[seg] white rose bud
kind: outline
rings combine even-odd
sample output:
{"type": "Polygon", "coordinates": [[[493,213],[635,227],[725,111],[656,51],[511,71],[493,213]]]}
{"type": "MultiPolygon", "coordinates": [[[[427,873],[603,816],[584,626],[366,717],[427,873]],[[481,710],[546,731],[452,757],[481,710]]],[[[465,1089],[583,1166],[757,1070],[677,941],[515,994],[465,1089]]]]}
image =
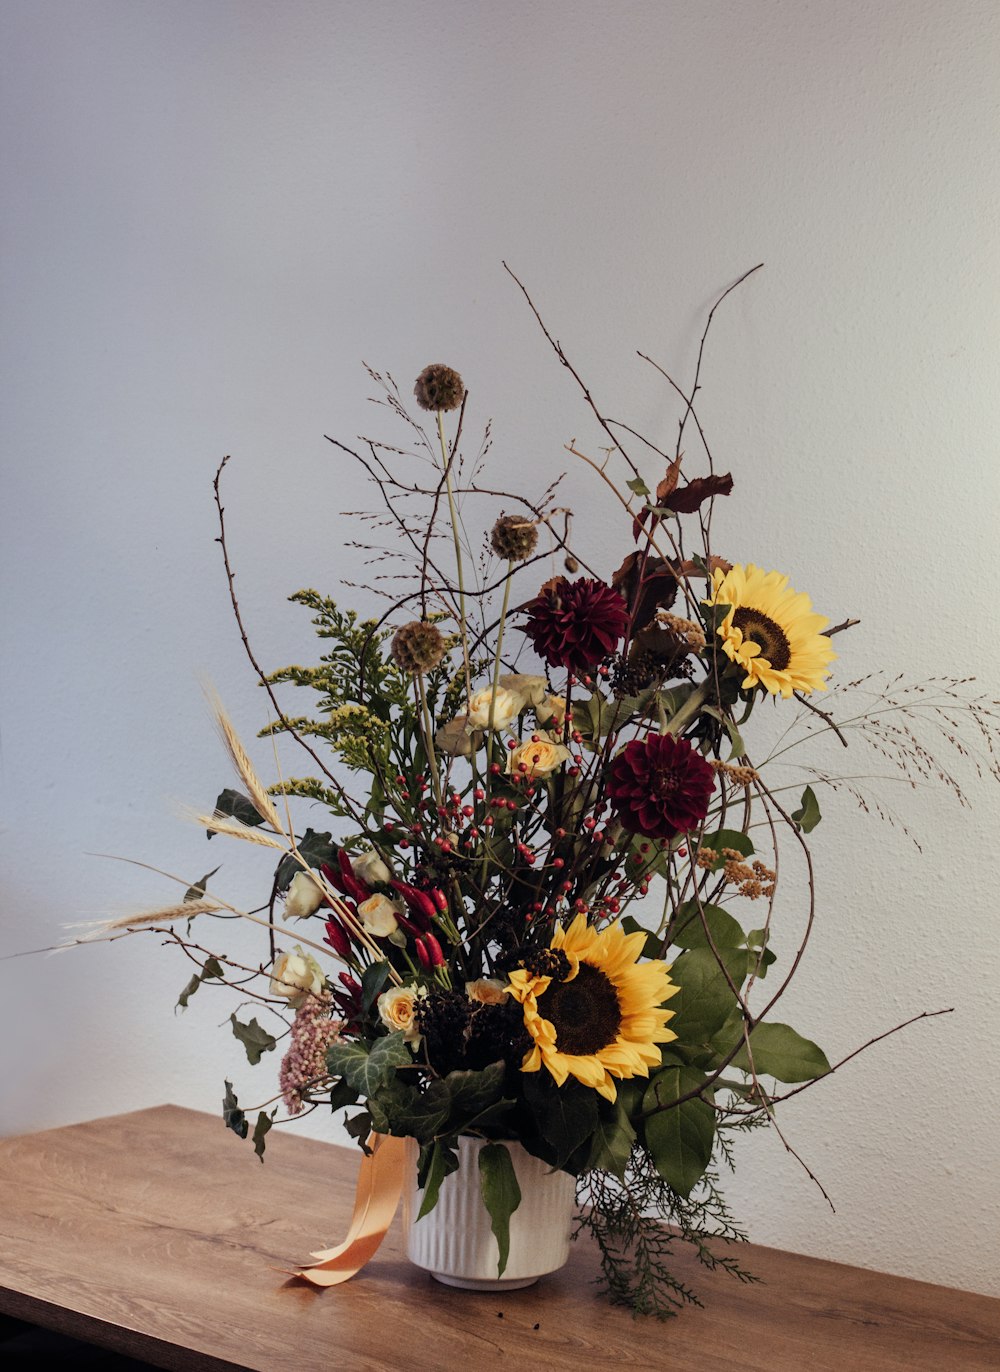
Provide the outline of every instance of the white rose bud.
{"type": "Polygon", "coordinates": [[[270,982],[270,994],[286,999],[293,1008],[302,1008],[310,994],[319,995],[325,988],[325,977],[319,965],[311,955],[305,953],[297,945],[295,952],[282,953],[277,958],[273,967],[270,982]]]}
{"type": "Polygon", "coordinates": [[[374,894],[358,906],[358,912],[367,933],[375,937],[389,937],[395,933],[398,928],[396,914],[401,908],[382,894],[374,894]]]}
{"type": "Polygon", "coordinates": [[[555,743],[543,737],[536,741],[523,742],[509,754],[507,769],[508,774],[519,774],[539,778],[547,777],[559,768],[571,755],[569,749],[560,743],[555,743]]]}
{"type": "MultiPolygon", "coordinates": [[[[495,730],[504,729],[511,724],[525,707],[525,701],[521,694],[504,687],[498,687],[493,706],[493,726],[495,730]]],[[[484,688],[472,696],[469,701],[468,712],[469,723],[476,728],[483,729],[488,728],[493,694],[492,688],[484,688]]]]}
{"type": "Polygon", "coordinates": [[[393,872],[375,849],[369,849],[351,858],[352,869],[356,877],[367,885],[381,885],[388,884],[392,878],[393,872]]]}
{"type": "Polygon", "coordinates": [[[325,901],[325,897],[316,880],[309,872],[301,871],[292,878],[287,894],[283,914],[284,918],[305,919],[314,914],[325,901]]]}
{"type": "Polygon", "coordinates": [[[561,729],[564,723],[567,705],[564,697],[552,695],[545,695],[541,701],[535,705],[535,712],[536,718],[540,724],[549,723],[552,728],[561,729]]]}
{"type": "Polygon", "coordinates": [[[399,986],[391,988],[380,995],[377,1002],[379,1012],[382,1023],[392,1031],[403,1031],[405,1041],[415,1047],[422,1038],[416,1023],[416,1003],[424,993],[422,989],[409,986],[399,986]]]}

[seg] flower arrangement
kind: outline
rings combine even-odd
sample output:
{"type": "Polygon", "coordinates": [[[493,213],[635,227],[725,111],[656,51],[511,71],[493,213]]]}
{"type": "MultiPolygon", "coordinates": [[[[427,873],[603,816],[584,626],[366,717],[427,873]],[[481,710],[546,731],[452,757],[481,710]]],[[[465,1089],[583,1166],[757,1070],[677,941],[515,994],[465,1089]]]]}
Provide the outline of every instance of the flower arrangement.
{"type": "MultiPolygon", "coordinates": [[[[791,801],[768,783],[766,755],[745,738],[754,711],[766,701],[803,723],[803,740],[842,729],[814,697],[827,690],[839,632],[781,572],[727,562],[710,547],[712,503],[731,495],[733,479],[717,472],[695,409],[696,375],[671,453],[604,417],[579,383],[611,446],[605,461],[570,445],[621,513],[622,561],[616,570],[590,567],[550,489],[537,501],[483,487],[462,454],[468,395],[456,370],[432,364],[415,381],[416,417],[391,378],[369,373],[413,450],[374,443],[350,452],[371,478],[413,580],[380,617],[363,619],[312,589],[290,597],[310,611],[323,647],[318,665],[261,673],[276,718],[262,733],[291,735],[309,758],[310,774],[263,783],[220,706],[219,722],[243,789],[225,789],[202,822],[209,832],[273,848],[278,859],[266,915],[237,911],[196,882],[181,904],[114,922],[103,934],[157,928],[198,963],[180,1004],[206,983],[234,984],[268,1021],[230,1019],[251,1063],[280,1054],[280,1098],[289,1116],[322,1106],[346,1114],[346,1129],[366,1151],[372,1135],[415,1139],[424,1213],[457,1163],[457,1139],[466,1134],[490,1141],[482,1191],[503,1255],[510,1208],[510,1142],[577,1178],[581,1227],[596,1237],[611,1298],[662,1317],[695,1295],[670,1274],[671,1245],[690,1240],[705,1263],[747,1278],[725,1241],[744,1237],[719,1188],[735,1134],[756,1127],[778,1128],[777,1104],[833,1070],[822,1049],[775,1013],[801,959],[815,910],[806,839],[821,817],[814,783],[791,801]],[[783,974],[772,949],[781,845],[802,854],[808,915],[800,945],[783,974]],[[178,932],[178,923],[238,913],[267,929],[267,958],[247,968],[178,932]],[[314,693],[315,711],[294,716],[281,701],[285,685],[314,693]],[[326,810],[327,827],[293,823],[294,798],[326,810]],[[660,478],[650,487],[626,443],[631,434],[660,478]],[[689,428],[701,443],[698,464],[682,451],[689,428]],[[487,508],[479,537],[470,510],[487,508]]],[[[254,1127],[226,1082],[225,1122],[262,1152],[277,1109],[260,1108],[254,1127]]],[[[943,684],[946,706],[967,710],[985,735],[996,727],[986,706],[943,684]]],[[[908,702],[882,694],[873,709],[853,713],[852,728],[871,728],[908,702]]],[[[214,481],[226,570],[233,587],[220,485],[224,461],[214,481]]],[[[257,668],[234,593],[233,608],[251,660],[257,668]]],[[[908,762],[933,772],[915,744],[908,762]]],[[[939,708],[925,692],[917,707],[939,708]]]]}

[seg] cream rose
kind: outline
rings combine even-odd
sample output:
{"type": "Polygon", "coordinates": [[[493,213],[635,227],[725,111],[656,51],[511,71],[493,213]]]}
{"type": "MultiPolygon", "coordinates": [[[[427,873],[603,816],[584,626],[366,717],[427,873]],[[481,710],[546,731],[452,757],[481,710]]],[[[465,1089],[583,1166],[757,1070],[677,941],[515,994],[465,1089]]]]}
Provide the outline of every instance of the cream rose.
{"type": "Polygon", "coordinates": [[[527,776],[542,778],[549,776],[571,756],[569,749],[563,745],[540,737],[537,742],[531,740],[522,743],[509,754],[507,769],[508,774],[519,774],[523,763],[527,776]]]}
{"type": "MultiPolygon", "coordinates": [[[[497,730],[509,727],[525,707],[524,697],[519,693],[498,685],[493,708],[493,727],[497,730]]],[[[470,698],[468,708],[468,719],[470,724],[476,728],[483,729],[488,728],[493,688],[484,688],[470,698]]]]}
{"type": "Polygon", "coordinates": [[[367,885],[385,885],[391,881],[393,873],[387,864],[375,849],[369,849],[351,858],[351,866],[356,877],[367,885]]]}
{"type": "Polygon", "coordinates": [[[509,989],[503,982],[493,978],[480,978],[474,981],[466,982],[465,987],[468,998],[479,1003],[493,1005],[502,1003],[508,994],[509,989]]]}
{"type": "Polygon", "coordinates": [[[382,894],[374,894],[358,906],[358,912],[367,933],[375,937],[390,937],[399,928],[396,916],[400,910],[399,906],[382,894]]]}
{"type": "Polygon", "coordinates": [[[297,945],[295,951],[279,954],[273,966],[269,988],[271,994],[287,1000],[292,1007],[299,1008],[304,1004],[310,994],[318,995],[325,989],[325,975],[314,957],[303,952],[297,945]]]}
{"type": "Polygon", "coordinates": [[[283,913],[284,918],[304,919],[314,914],[324,903],[325,897],[315,878],[309,872],[301,871],[293,877],[288,890],[283,913]]]}
{"type": "Polygon", "coordinates": [[[525,704],[537,707],[544,698],[547,690],[547,683],[545,677],[541,676],[518,674],[500,676],[499,685],[519,695],[525,704]]]}
{"type": "Polygon", "coordinates": [[[424,994],[422,989],[408,986],[399,986],[391,988],[380,995],[377,1004],[382,1023],[392,1031],[402,1031],[406,1042],[416,1047],[422,1037],[417,1026],[416,1015],[417,1002],[424,994]]]}

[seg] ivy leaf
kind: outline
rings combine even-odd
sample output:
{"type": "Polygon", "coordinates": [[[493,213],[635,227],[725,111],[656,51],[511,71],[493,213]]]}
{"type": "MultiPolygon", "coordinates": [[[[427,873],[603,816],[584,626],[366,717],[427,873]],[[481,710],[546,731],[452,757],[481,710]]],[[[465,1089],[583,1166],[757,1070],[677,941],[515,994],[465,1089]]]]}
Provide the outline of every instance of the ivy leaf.
{"type": "Polygon", "coordinates": [[[344,1081],[340,1080],[333,1085],[330,1094],[330,1107],[332,1112],[354,1105],[358,1099],[358,1093],[344,1081]]]}
{"type": "MultiPolygon", "coordinates": [[[[221,792],[216,801],[214,811],[214,816],[230,817],[249,827],[260,827],[265,821],[248,797],[237,791],[227,788],[221,792]]],[[[210,840],[214,835],[211,830],[207,830],[207,835],[210,840]]]]}
{"type": "MultiPolygon", "coordinates": [[[[804,1038],[788,1025],[764,1021],[750,1032],[750,1045],[754,1066],[758,1075],[772,1076],[781,1082],[791,1084],[812,1080],[829,1072],[830,1064],[823,1050],[813,1042],[804,1038]]],[[[750,1072],[750,1059],[745,1044],[733,1060],[733,1066],[745,1072],[750,1072]]]]}
{"type": "Polygon", "coordinates": [[[388,1084],[396,1068],[412,1064],[413,1058],[402,1031],[397,1031],[375,1041],[370,1050],[362,1043],[333,1044],[327,1051],[327,1066],[331,1076],[342,1076],[350,1087],[366,1098],[388,1084]]]}
{"type": "Polygon", "coordinates": [[[627,488],[636,495],[643,497],[647,497],[651,494],[649,488],[641,477],[635,477],[626,481],[627,488]]]}
{"type": "Polygon", "coordinates": [[[344,1127],[347,1133],[358,1142],[366,1155],[370,1155],[371,1150],[367,1145],[367,1139],[372,1130],[372,1119],[369,1111],[363,1111],[351,1118],[345,1118],[344,1127]]]}
{"type": "Polygon", "coordinates": [[[453,1148],[439,1141],[435,1141],[430,1146],[422,1150],[418,1170],[418,1183],[423,1189],[423,1199],[417,1217],[418,1221],[432,1210],[437,1201],[441,1184],[445,1177],[458,1169],[459,1163],[457,1155],[453,1148]]]}
{"type": "Polygon", "coordinates": [[[210,956],[206,960],[200,973],[193,975],[181,993],[176,1004],[175,1008],[186,1009],[190,998],[205,980],[221,978],[223,970],[221,964],[214,956],[210,956]]]}
{"type": "Polygon", "coordinates": [[[447,1090],[450,1100],[450,1124],[452,1131],[464,1128],[470,1118],[479,1115],[498,1100],[502,1091],[505,1064],[501,1061],[491,1064],[481,1071],[465,1070],[453,1071],[446,1076],[443,1083],[447,1090]]]}
{"type": "Polygon", "coordinates": [[[414,1136],[422,1145],[432,1141],[441,1130],[449,1114],[450,1098],[447,1089],[440,1080],[432,1081],[424,1093],[397,1078],[370,1097],[368,1102],[374,1128],[381,1133],[390,1133],[399,1137],[414,1136]]]}
{"type": "Polygon", "coordinates": [[[367,966],[361,976],[363,1014],[367,1015],[384,988],[389,976],[389,965],[387,961],[380,961],[367,966]]]}
{"type": "Polygon", "coordinates": [[[491,1219],[491,1228],[498,1244],[499,1256],[497,1275],[502,1276],[507,1264],[509,1253],[509,1222],[511,1216],[521,1203],[521,1194],[508,1149],[501,1143],[491,1143],[482,1148],[479,1155],[480,1186],[483,1199],[491,1219]]]}
{"type": "Polygon", "coordinates": [[[661,1070],[652,1078],[644,1096],[643,1109],[658,1111],[645,1119],[645,1141],[658,1172],[681,1196],[687,1198],[706,1170],[711,1159],[715,1132],[715,1111],[711,1104],[697,1097],[672,1105],[689,1092],[704,1084],[706,1078],[703,1073],[688,1067],[669,1067],[661,1070]]]}
{"type": "Polygon", "coordinates": [[[274,1114],[269,1115],[264,1112],[260,1112],[252,1136],[254,1151],[262,1163],[264,1159],[265,1143],[265,1137],[272,1127],[274,1114]]]}
{"type": "Polygon", "coordinates": [[[233,1090],[232,1084],[226,1079],[225,1084],[225,1094],[223,1104],[223,1119],[226,1127],[232,1130],[241,1138],[245,1139],[249,1131],[249,1125],[244,1112],[239,1108],[237,1098],[233,1090]]]}
{"type": "Polygon", "coordinates": [[[796,822],[804,833],[810,833],[820,821],[821,817],[817,799],[811,787],[806,786],[801,798],[800,807],[791,814],[791,818],[796,822]]]}
{"type": "Polygon", "coordinates": [[[183,902],[186,903],[198,900],[204,897],[206,890],[208,881],[220,870],[221,865],[202,876],[200,880],[189,887],[186,891],[183,898],[183,902]]]}
{"type": "Polygon", "coordinates": [[[237,1021],[235,1013],[229,1016],[234,1035],[244,1046],[250,1065],[258,1065],[263,1052],[270,1051],[276,1047],[276,1039],[259,1025],[255,1017],[247,1024],[237,1021]]]}
{"type": "MultiPolygon", "coordinates": [[[[329,832],[318,833],[308,827],[296,846],[302,862],[318,871],[324,863],[335,864],[337,849],[329,832]]],[[[302,863],[290,853],[284,856],[279,863],[275,875],[277,893],[281,894],[287,889],[293,879],[302,869],[302,863]]]]}

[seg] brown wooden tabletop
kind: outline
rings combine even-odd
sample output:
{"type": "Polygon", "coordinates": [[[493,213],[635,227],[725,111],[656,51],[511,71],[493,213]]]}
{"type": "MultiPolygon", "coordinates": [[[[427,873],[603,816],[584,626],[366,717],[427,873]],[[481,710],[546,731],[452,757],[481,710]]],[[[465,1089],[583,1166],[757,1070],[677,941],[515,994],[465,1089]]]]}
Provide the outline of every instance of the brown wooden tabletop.
{"type": "Polygon", "coordinates": [[[474,1371],[510,1360],[539,1372],[585,1368],[682,1369],[686,1372],[877,1372],[1000,1368],[1000,1300],[753,1246],[740,1249],[745,1264],[764,1280],[752,1287],[704,1272],[681,1250],[676,1265],[706,1302],[664,1325],[609,1306],[592,1284],[598,1265],[590,1243],[576,1243],[568,1267],[529,1290],[495,1294],[460,1292],[439,1285],[404,1260],[398,1219],[375,1260],[347,1285],[319,1293],[276,1272],[306,1258],[309,1250],[342,1239],[352,1208],[357,1154],[280,1131],[271,1133],[264,1166],[213,1117],[169,1106],[0,1141],[0,1312],[172,1369],[255,1369],[259,1372],[411,1372],[474,1371]]]}

